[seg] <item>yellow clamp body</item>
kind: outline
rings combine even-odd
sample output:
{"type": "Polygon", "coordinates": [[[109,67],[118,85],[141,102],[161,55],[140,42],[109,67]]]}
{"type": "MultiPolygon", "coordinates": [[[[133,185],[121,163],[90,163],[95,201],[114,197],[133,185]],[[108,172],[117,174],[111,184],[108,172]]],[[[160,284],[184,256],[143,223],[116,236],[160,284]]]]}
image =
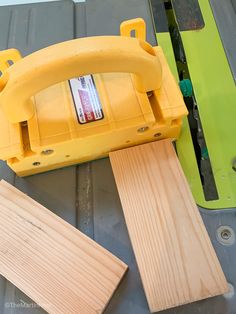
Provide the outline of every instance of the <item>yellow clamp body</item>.
{"type": "Polygon", "coordinates": [[[71,40],[47,47],[22,58],[19,52],[15,49],[10,49],[0,52],[0,159],[7,160],[8,165],[20,176],[28,175],[58,168],[107,156],[110,151],[134,145],[164,138],[178,138],[182,123],[182,117],[188,114],[180,91],[170,70],[161,47],[152,47],[146,40],[146,26],[144,21],[139,18],[123,22],[120,27],[121,36],[100,36],[71,40]],[[93,88],[97,96],[96,104],[99,108],[100,118],[89,123],[81,123],[78,117],[78,110],[71,87],[71,80],[84,77],[88,74],[94,84],[93,88]]]}

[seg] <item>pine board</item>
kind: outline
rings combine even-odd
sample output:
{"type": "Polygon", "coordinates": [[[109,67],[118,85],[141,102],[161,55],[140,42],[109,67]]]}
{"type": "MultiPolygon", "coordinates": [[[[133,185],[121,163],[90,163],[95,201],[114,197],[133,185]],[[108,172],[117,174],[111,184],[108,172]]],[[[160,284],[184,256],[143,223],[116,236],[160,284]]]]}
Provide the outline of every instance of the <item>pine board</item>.
{"type": "Polygon", "coordinates": [[[0,181],[0,273],[20,289],[49,313],[61,314],[70,313],[102,313],[128,267],[125,264],[99,245],[66,222],[12,186],[4,181],[0,181]]]}
{"type": "Polygon", "coordinates": [[[150,311],[154,312],[224,293],[228,290],[227,283],[196,205],[171,142],[169,139],[133,147],[110,153],[110,159],[122,205],[127,226],[143,284],[150,311]]]}

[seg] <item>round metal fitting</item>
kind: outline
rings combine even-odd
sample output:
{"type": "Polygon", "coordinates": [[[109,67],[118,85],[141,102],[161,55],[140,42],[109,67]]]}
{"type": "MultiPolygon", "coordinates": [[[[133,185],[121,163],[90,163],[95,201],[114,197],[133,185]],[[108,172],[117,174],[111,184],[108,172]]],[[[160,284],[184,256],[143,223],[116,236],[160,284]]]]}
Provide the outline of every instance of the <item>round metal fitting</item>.
{"type": "Polygon", "coordinates": [[[227,226],[221,226],[217,229],[216,234],[218,242],[222,244],[223,245],[229,246],[234,244],[235,240],[235,235],[234,231],[231,227],[227,226]]]}
{"type": "Polygon", "coordinates": [[[148,130],[150,128],[147,126],[146,126],[139,128],[137,131],[137,132],[142,133],[148,130]]]}
{"type": "Polygon", "coordinates": [[[224,294],[224,296],[226,299],[230,299],[233,298],[234,294],[234,286],[230,283],[228,281],[228,288],[229,288],[227,293],[224,294]]]}

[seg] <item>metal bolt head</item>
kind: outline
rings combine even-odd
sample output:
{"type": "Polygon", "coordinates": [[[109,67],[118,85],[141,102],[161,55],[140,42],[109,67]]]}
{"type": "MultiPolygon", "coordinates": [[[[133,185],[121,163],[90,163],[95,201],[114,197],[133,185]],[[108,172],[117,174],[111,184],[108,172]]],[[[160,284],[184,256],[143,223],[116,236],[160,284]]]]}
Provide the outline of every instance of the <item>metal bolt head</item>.
{"type": "Polygon", "coordinates": [[[235,234],[233,229],[229,226],[221,226],[217,229],[216,233],[217,241],[223,245],[225,245],[229,246],[234,244],[235,240],[235,234]]]}
{"type": "Polygon", "coordinates": [[[146,126],[139,128],[137,131],[137,132],[142,133],[143,133],[149,129],[149,127],[147,126],[146,126]]]}

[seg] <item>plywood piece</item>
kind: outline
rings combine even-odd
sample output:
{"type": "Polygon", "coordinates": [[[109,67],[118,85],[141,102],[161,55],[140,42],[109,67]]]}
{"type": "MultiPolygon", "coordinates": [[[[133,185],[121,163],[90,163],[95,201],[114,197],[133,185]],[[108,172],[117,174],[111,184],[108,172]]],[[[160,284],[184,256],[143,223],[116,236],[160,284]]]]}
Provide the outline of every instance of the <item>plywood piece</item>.
{"type": "Polygon", "coordinates": [[[70,313],[90,314],[95,313],[102,313],[127,268],[125,264],[99,245],[63,220],[9,184],[1,180],[0,185],[0,273],[20,289],[49,313],[61,314],[70,313]]]}
{"type": "Polygon", "coordinates": [[[163,140],[110,153],[110,158],[127,226],[150,310],[154,312],[224,293],[228,290],[225,278],[218,260],[182,170],[172,144],[170,140],[163,140]]]}

